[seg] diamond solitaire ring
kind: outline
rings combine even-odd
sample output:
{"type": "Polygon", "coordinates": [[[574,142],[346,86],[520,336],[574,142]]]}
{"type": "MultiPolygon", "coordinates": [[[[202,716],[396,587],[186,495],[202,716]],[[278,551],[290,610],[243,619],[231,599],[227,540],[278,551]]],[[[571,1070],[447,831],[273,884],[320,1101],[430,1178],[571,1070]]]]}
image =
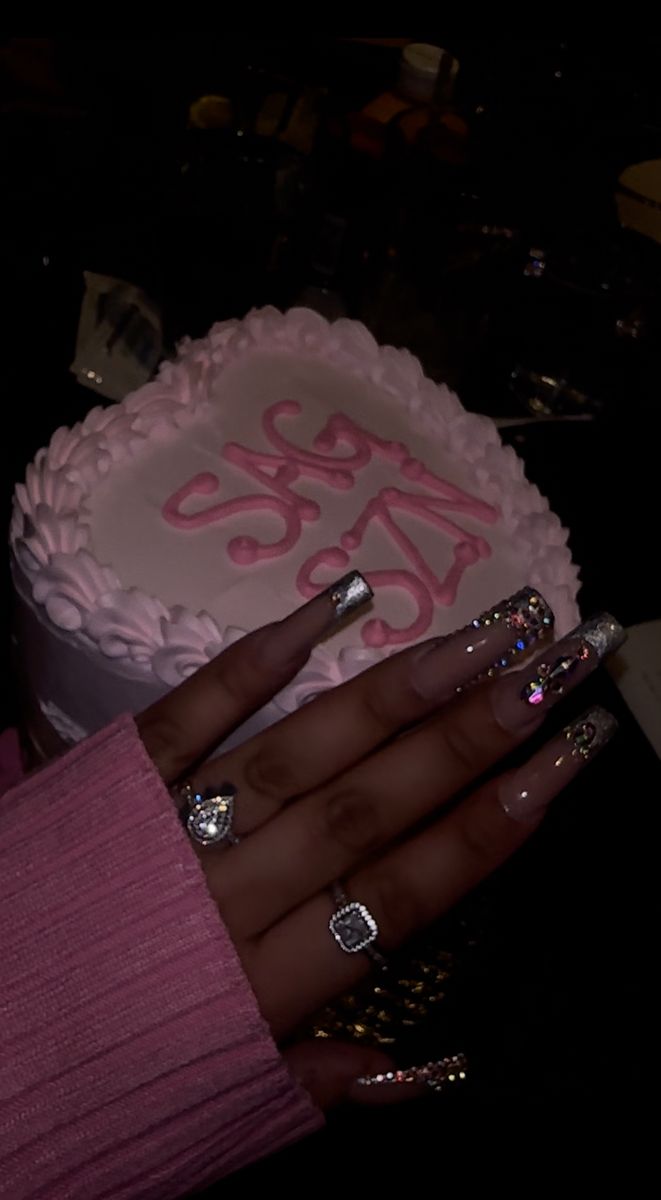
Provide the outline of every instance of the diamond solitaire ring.
{"type": "Polygon", "coordinates": [[[235,845],[240,839],[233,833],[234,803],[237,792],[235,787],[229,783],[223,783],[218,787],[209,787],[200,792],[189,780],[179,790],[179,794],[186,807],[184,814],[186,828],[192,840],[204,846],[224,844],[235,845]]]}

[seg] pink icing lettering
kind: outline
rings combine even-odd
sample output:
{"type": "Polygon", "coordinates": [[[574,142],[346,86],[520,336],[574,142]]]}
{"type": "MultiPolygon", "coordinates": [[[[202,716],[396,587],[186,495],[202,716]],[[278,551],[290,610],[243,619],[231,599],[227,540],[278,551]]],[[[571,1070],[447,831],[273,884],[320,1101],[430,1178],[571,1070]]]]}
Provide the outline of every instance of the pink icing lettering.
{"type": "Polygon", "coordinates": [[[349,556],[345,551],[337,547],[331,547],[320,550],[306,559],[299,571],[296,580],[296,588],[305,599],[312,599],[329,585],[326,583],[315,583],[311,577],[318,566],[326,566],[331,567],[336,571],[346,568],[350,561],[349,556]]]}
{"type": "Polygon", "coordinates": [[[202,494],[207,495],[219,490],[219,479],[211,473],[203,473],[194,477],[169,497],[162,509],[162,514],[167,522],[177,529],[197,529],[246,511],[271,511],[284,519],[285,533],[279,541],[263,544],[250,537],[238,537],[231,540],[227,547],[230,558],[238,564],[249,565],[261,559],[278,557],[294,548],[301,534],[301,520],[296,508],[275,497],[259,495],[250,495],[221,502],[201,511],[186,513],[181,511],[181,505],[192,496],[202,494]]]}
{"type": "MultiPolygon", "coordinates": [[[[413,622],[398,629],[379,617],[368,619],[362,627],[361,635],[364,646],[401,646],[422,636],[431,625],[434,612],[434,602],[428,588],[412,572],[395,569],[387,571],[366,571],[366,580],[376,593],[378,588],[403,588],[416,602],[417,612],[413,622]]],[[[311,579],[318,566],[330,566],[335,572],[347,569],[349,564],[349,554],[335,546],[329,546],[306,559],[296,578],[296,588],[308,601],[328,587],[329,581],[317,583],[311,579]]]]}
{"type": "Polygon", "coordinates": [[[272,543],[261,543],[251,536],[232,537],[227,546],[228,556],[237,564],[250,565],[261,559],[278,557],[293,550],[301,535],[303,524],[320,520],[320,504],[298,493],[293,487],[301,477],[317,480],[336,490],[346,491],[354,487],[356,473],[368,465],[374,455],[396,464],[403,478],[426,489],[425,493],[388,487],[369,500],[352,527],[341,536],[341,545],[320,550],[303,562],[295,584],[301,595],[309,599],[325,587],[311,578],[318,567],[347,568],[351,552],[359,547],[371,521],[377,521],[413,569],[376,570],[366,575],[373,588],[401,588],[414,599],[418,611],[411,625],[397,629],[380,619],[366,620],[360,635],[367,646],[395,646],[420,638],[430,627],[435,603],[449,607],[454,601],[464,572],[492,551],[486,539],[465,529],[447,516],[451,511],[491,525],[498,519],[498,509],[434,474],[401,443],[383,440],[356,424],[344,413],[334,413],[314,439],[312,451],[291,443],[277,428],[276,419],[300,415],[302,405],[289,399],[271,405],[262,415],[262,430],[274,453],[259,451],[228,441],[220,450],[223,458],[267,490],[219,502],[205,509],[187,514],[181,507],[194,495],[212,495],[219,490],[218,476],[207,472],[195,476],[170,496],[162,508],[164,519],[178,529],[197,529],[247,511],[276,513],[284,521],[283,537],[272,543]],[[453,562],[442,580],[436,575],[415,543],[395,520],[394,513],[403,512],[439,529],[455,542],[453,562]],[[348,451],[340,455],[333,453],[339,448],[348,451]]]}
{"type": "Polygon", "coordinates": [[[330,418],[326,426],[314,440],[314,446],[330,451],[343,442],[353,447],[354,454],[339,458],[312,452],[291,443],[277,430],[275,423],[277,417],[283,415],[299,415],[302,406],[296,401],[283,401],[273,405],[264,412],[262,422],[263,429],[267,439],[274,448],[280,452],[285,461],[295,461],[299,466],[316,467],[328,473],[330,464],[337,473],[338,466],[341,473],[349,472],[351,482],[349,486],[353,486],[352,474],[366,465],[370,461],[371,455],[369,444],[361,430],[342,414],[336,414],[330,418]]]}
{"type": "MultiPolygon", "coordinates": [[[[371,647],[380,647],[388,645],[404,644],[421,636],[429,626],[433,617],[433,600],[427,587],[412,572],[396,569],[367,572],[365,577],[375,591],[379,588],[401,588],[409,592],[417,605],[417,615],[409,626],[397,629],[381,619],[370,619],[364,624],[361,635],[364,644],[371,647]]],[[[351,556],[345,551],[334,546],[320,550],[308,558],[299,570],[296,581],[297,590],[306,598],[312,598],[328,586],[328,582],[316,584],[311,577],[319,566],[328,566],[336,572],[348,568],[351,556]]]]}
{"type": "Polygon", "coordinates": [[[370,521],[378,520],[414,568],[418,576],[426,585],[437,603],[450,606],[454,601],[463,570],[481,558],[490,556],[491,550],[485,539],[467,532],[445,517],[437,509],[454,506],[454,501],[443,501],[416,493],[406,493],[392,487],[383,490],[368,503],[351,530],[344,533],[341,539],[342,546],[347,550],[355,550],[361,543],[370,521]],[[455,563],[443,580],[439,580],[415,544],[396,523],[391,512],[396,509],[413,514],[441,529],[458,543],[455,553],[455,563]]]}
{"type": "Polygon", "coordinates": [[[367,572],[366,578],[375,592],[380,588],[401,588],[409,593],[417,605],[417,615],[409,626],[396,628],[380,618],[373,618],[366,621],[361,632],[362,640],[367,646],[376,647],[403,645],[424,635],[431,624],[433,617],[434,602],[428,588],[410,571],[396,569],[367,572]]]}

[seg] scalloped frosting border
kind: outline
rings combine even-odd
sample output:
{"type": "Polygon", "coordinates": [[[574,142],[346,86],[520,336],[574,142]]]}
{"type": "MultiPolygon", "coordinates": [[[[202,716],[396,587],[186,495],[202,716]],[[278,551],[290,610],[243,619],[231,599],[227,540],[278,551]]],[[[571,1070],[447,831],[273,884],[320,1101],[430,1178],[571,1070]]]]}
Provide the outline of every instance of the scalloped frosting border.
{"type": "MultiPolygon", "coordinates": [[[[162,364],[155,379],[115,405],[93,408],[82,422],[58,429],[28,467],[24,483],[16,485],[9,539],[16,559],[31,584],[33,600],[43,608],[52,625],[122,666],[173,687],[244,634],[233,626],[222,629],[207,612],[194,613],[182,606],[168,607],[139,588],[124,588],[111,566],[99,563],[90,549],[88,496],[115,465],[138,454],[148,440],[171,438],[210,409],[214,381],[229,366],[254,353],[281,351],[316,357],[395,396],[414,429],[442,442],[464,465],[468,482],[486,501],[499,505],[511,545],[530,561],[528,584],[553,593],[571,616],[577,615],[578,568],[571,561],[566,532],[538,489],[525,478],[523,464],[511,447],[504,447],[491,419],[467,412],[453,393],[426,377],[418,360],[408,350],[379,345],[362,324],[344,318],[331,324],[312,310],[295,308],[283,313],[271,307],[252,311],[243,319],[216,323],[205,338],[181,342],[176,359],[162,364]]],[[[346,680],[384,655],[380,650],[346,647],[335,658],[319,647],[299,676],[275,701],[287,712],[318,691],[346,680]]]]}

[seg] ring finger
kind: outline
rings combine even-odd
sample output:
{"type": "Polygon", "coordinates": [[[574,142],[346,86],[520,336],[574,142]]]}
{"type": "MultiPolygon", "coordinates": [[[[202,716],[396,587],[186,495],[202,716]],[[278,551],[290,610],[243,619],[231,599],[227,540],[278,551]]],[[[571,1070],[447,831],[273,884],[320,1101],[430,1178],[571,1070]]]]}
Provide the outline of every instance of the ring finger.
{"type": "Polygon", "coordinates": [[[505,666],[552,628],[552,612],[539,593],[526,587],[455,633],[442,639],[434,639],[388,658],[340,687],[329,690],[282,721],[233,750],[197,769],[194,783],[199,790],[229,780],[241,795],[236,814],[236,832],[242,836],[263,824],[292,799],[326,783],[411,723],[418,722],[454,696],[458,689],[498,666],[505,666]]]}
{"type": "MultiPolygon", "coordinates": [[[[549,803],[608,742],[618,726],[610,714],[599,708],[590,710],[542,747],[524,766],[484,785],[442,820],[350,877],[345,888],[350,900],[365,906],[378,925],[378,944],[387,951],[397,948],[415,932],[434,921],[517,849],[541,821],[549,803]]],[[[354,985],[371,967],[366,953],[346,953],[327,928],[334,909],[328,892],[321,892],[263,935],[249,959],[248,970],[256,993],[261,997],[262,1009],[277,1038],[287,1034],[334,995],[354,985]]]]}

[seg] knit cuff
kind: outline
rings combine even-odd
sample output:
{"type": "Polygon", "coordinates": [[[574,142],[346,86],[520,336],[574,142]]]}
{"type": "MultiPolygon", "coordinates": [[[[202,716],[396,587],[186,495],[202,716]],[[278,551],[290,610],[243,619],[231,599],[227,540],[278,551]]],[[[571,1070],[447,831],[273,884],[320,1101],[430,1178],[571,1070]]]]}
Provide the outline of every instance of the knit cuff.
{"type": "Polygon", "coordinates": [[[168,794],[129,717],[123,717],[8,793],[0,801],[0,1184],[14,1200],[38,1193],[52,1200],[111,1196],[115,1200],[177,1197],[319,1128],[323,1118],[288,1072],[276,1048],[168,794]]]}

